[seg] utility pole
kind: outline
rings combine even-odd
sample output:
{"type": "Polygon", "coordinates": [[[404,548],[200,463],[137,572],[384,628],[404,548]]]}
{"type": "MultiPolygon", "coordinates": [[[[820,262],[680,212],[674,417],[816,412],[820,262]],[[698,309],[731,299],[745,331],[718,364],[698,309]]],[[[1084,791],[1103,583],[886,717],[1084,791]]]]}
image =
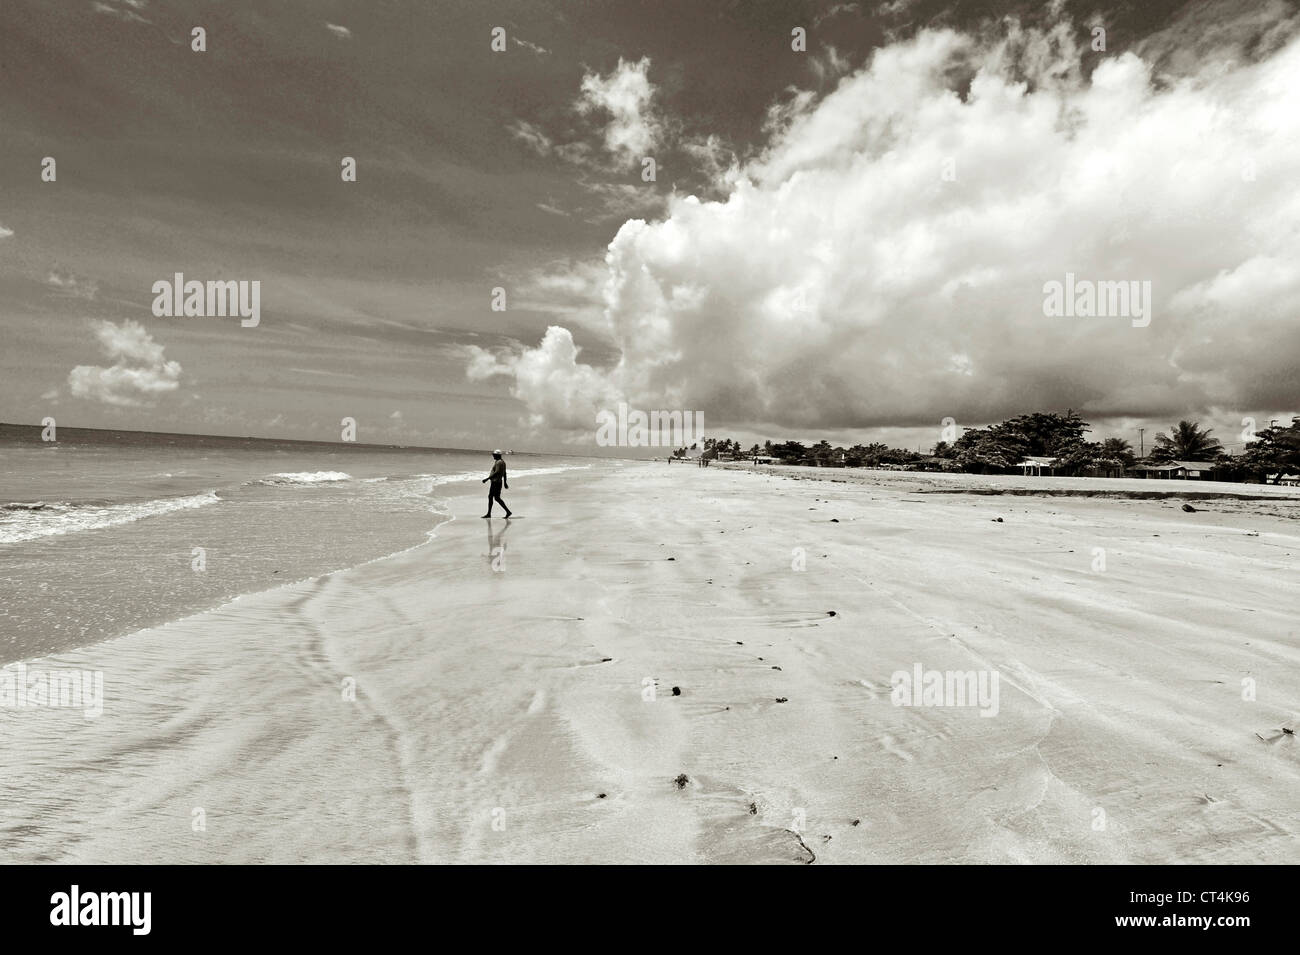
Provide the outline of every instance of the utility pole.
{"type": "Polygon", "coordinates": [[[1141,458],[1145,456],[1144,451],[1144,436],[1145,428],[1139,428],[1140,442],[1140,453],[1139,457],[1141,458]]]}

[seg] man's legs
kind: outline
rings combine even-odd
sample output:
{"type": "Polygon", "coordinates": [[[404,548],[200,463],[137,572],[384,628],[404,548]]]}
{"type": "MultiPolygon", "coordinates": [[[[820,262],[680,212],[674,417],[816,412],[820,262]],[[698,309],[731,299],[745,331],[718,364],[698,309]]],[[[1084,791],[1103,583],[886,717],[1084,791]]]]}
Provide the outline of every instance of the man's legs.
{"type": "Polygon", "coordinates": [[[501,487],[493,485],[490,492],[489,501],[489,512],[491,507],[491,503],[493,499],[500,504],[503,510],[505,510],[507,518],[512,513],[501,497],[500,494],[501,487]]]}

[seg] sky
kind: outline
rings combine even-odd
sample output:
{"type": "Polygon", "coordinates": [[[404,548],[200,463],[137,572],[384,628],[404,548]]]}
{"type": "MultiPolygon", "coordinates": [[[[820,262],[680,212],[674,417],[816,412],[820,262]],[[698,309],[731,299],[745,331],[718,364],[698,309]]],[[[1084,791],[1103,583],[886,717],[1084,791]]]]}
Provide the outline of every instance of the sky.
{"type": "Polygon", "coordinates": [[[0,421],[337,441],[345,416],[365,443],[628,454],[596,445],[596,413],[608,408],[697,411],[712,436],[930,448],[948,424],[973,428],[1023,412],[1076,410],[1094,425],[1092,437],[1146,438],[1184,418],[1202,421],[1235,451],[1249,426],[1300,414],[1300,108],[1300,13],[1282,0],[1257,3],[679,2],[418,2],[414,0],[10,0],[0,38],[0,421]],[[262,313],[255,328],[223,316],[155,316],[153,284],[180,271],[189,280],[259,281],[262,313]],[[1044,290],[1070,273],[1080,282],[1135,282],[1151,291],[1146,317],[1048,314],[1044,290]],[[356,160],[355,182],[340,174],[345,156],[356,160]]]}

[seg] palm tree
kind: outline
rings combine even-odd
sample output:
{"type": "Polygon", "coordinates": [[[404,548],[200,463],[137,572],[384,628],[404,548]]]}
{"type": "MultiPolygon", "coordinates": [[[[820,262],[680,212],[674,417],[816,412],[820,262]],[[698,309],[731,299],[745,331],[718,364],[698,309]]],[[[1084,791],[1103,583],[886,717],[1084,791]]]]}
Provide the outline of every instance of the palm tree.
{"type": "Polygon", "coordinates": [[[1136,457],[1129,441],[1115,436],[1104,440],[1101,444],[1101,453],[1105,459],[1117,461],[1124,467],[1130,467],[1134,464],[1136,457]]]}
{"type": "Polygon", "coordinates": [[[1156,435],[1151,458],[1159,461],[1180,460],[1201,461],[1218,459],[1224,452],[1218,439],[1212,437],[1212,429],[1201,430],[1200,424],[1184,420],[1178,422],[1169,435],[1162,432],[1156,435]]]}

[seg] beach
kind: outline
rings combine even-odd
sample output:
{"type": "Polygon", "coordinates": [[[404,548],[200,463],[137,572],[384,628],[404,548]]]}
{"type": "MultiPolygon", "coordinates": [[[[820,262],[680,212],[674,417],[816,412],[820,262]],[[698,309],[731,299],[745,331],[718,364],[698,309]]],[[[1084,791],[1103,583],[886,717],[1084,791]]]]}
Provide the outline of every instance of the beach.
{"type": "Polygon", "coordinates": [[[1300,698],[1300,491],[1249,487],[1244,498],[1122,497],[1120,491],[1224,493],[1244,486],[1095,480],[1062,497],[1007,491],[1073,488],[1077,482],[1015,478],[1001,489],[980,478],[595,462],[589,468],[516,479],[504,496],[519,519],[484,521],[481,484],[449,485],[434,536],[394,555],[230,601],[216,609],[23,664],[103,672],[103,715],[49,707],[0,710],[0,861],[81,863],[1293,863],[1300,862],[1300,771],[1293,734],[1300,698]],[[980,705],[897,705],[894,674],[932,671],[996,675],[997,699],[980,705]]]}

